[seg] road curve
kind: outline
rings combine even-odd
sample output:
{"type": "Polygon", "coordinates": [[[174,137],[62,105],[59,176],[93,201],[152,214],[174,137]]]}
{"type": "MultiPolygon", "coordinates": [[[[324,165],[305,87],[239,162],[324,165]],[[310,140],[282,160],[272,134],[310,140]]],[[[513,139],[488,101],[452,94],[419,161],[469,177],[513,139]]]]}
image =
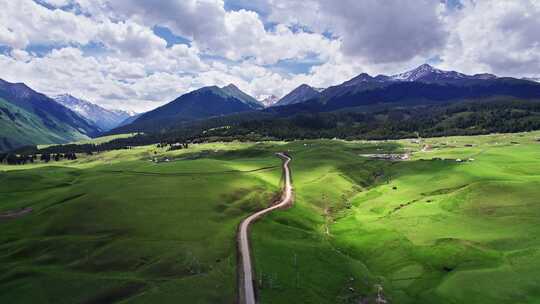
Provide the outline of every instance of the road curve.
{"type": "Polygon", "coordinates": [[[251,215],[242,221],[239,228],[239,234],[238,239],[239,245],[239,251],[241,260],[241,264],[239,288],[240,304],[256,304],[254,287],[253,272],[253,267],[251,261],[249,238],[249,230],[250,226],[255,220],[276,209],[285,207],[292,203],[292,189],[289,163],[292,159],[283,153],[276,153],[283,161],[283,170],[285,178],[285,184],[282,195],[279,201],[270,207],[259,211],[251,215]]]}

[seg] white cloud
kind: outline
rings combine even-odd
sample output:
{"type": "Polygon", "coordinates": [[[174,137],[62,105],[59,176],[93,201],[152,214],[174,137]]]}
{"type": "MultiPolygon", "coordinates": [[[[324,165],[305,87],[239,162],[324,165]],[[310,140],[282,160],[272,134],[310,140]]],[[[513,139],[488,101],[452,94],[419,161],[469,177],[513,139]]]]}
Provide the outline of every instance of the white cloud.
{"type": "Polygon", "coordinates": [[[84,56],[79,49],[72,47],[60,48],[43,57],[30,56],[24,51],[13,51],[11,56],[0,55],[0,69],[2,73],[2,78],[14,82],[25,82],[31,87],[46,94],[54,95],[66,92],[94,101],[108,108],[120,108],[138,111],[148,110],[173,99],[179,93],[190,88],[191,77],[181,77],[174,74],[162,72],[148,73],[143,63],[125,60],[111,56],[99,57],[84,56]],[[26,60],[21,60],[20,56],[25,56],[26,60]]]}
{"type": "Polygon", "coordinates": [[[274,4],[270,19],[275,21],[288,23],[305,25],[316,31],[321,32],[329,31],[342,39],[342,52],[350,57],[364,59],[372,63],[382,63],[406,61],[418,56],[429,56],[444,46],[447,34],[445,30],[441,14],[442,4],[436,1],[428,0],[410,1],[392,0],[388,1],[370,0],[359,1],[353,0],[330,1],[324,0],[270,0],[274,4]]]}
{"type": "Polygon", "coordinates": [[[102,43],[111,50],[137,57],[147,56],[157,49],[162,49],[166,48],[166,42],[154,34],[152,30],[130,21],[113,22],[109,20],[99,21],[83,15],[79,15],[59,9],[50,10],[30,0],[11,1],[7,0],[0,0],[0,4],[3,8],[0,12],[0,43],[15,48],[21,49],[31,44],[53,45],[57,44],[66,45],[72,44],[79,45],[85,45],[92,41],[102,43]]]}
{"type": "Polygon", "coordinates": [[[449,20],[449,26],[453,27],[450,41],[442,55],[445,67],[459,69],[466,72],[475,73],[486,71],[504,75],[521,76],[527,75],[531,76],[539,75],[540,57],[540,2],[525,0],[515,1],[485,1],[465,2],[463,9],[449,20]]]}
{"type": "Polygon", "coordinates": [[[114,1],[105,1],[99,5],[86,2],[82,4],[83,9],[93,11],[100,10],[99,15],[108,15],[115,18],[130,19],[150,27],[157,25],[166,26],[178,35],[192,39],[197,48],[210,54],[223,56],[231,60],[241,60],[247,57],[252,57],[260,64],[271,64],[284,59],[302,58],[309,53],[315,53],[326,56],[336,49],[336,43],[319,34],[301,32],[294,33],[282,24],[272,31],[266,29],[258,14],[252,11],[243,10],[235,11],[226,11],[222,0],[167,0],[156,2],[152,2],[140,0],[116,0],[114,1]]]}
{"type": "Polygon", "coordinates": [[[98,25],[97,33],[95,39],[103,43],[106,47],[134,57],[145,57],[160,49],[165,49],[167,44],[165,40],[155,35],[149,28],[141,26],[133,22],[128,21],[126,22],[117,22],[119,23],[106,22],[98,25]]]}
{"type": "Polygon", "coordinates": [[[77,16],[71,13],[60,10],[50,10],[30,0],[8,1],[10,0],[0,0],[0,35],[0,43],[17,48],[25,48],[29,43],[40,44],[62,43],[63,44],[72,43],[87,44],[95,34],[95,29],[92,22],[89,18],[82,16],[77,16]]]}
{"type": "MultiPolygon", "coordinates": [[[[226,11],[223,0],[49,0],[41,2],[60,9],[49,9],[30,0],[0,0],[0,46],[10,47],[0,58],[0,77],[10,81],[20,81],[48,94],[71,93],[96,102],[107,107],[135,110],[147,110],[172,100],[182,93],[207,85],[225,85],[232,82],[255,97],[274,95],[281,96],[303,83],[318,87],[326,87],[340,83],[362,72],[391,74],[402,71],[423,63],[432,56],[441,57],[440,67],[471,73],[487,71],[505,75],[538,76],[537,68],[540,64],[540,37],[536,34],[540,25],[539,3],[530,0],[495,2],[480,0],[465,2],[461,9],[448,10],[438,1],[421,0],[417,2],[368,0],[362,1],[345,0],[337,2],[322,0],[259,0],[248,7],[264,10],[262,16],[248,9],[226,11]],[[165,26],[177,35],[190,39],[190,44],[177,44],[167,48],[167,42],[151,29],[156,25],[165,26]],[[50,45],[51,51],[38,55],[32,52],[31,45],[50,45]],[[309,70],[301,73],[278,63],[284,60],[309,70]],[[97,52],[91,52],[94,43],[103,47],[97,52]],[[316,64],[311,67],[304,62],[313,59],[316,64]]],[[[244,0],[235,3],[247,5],[244,0]]]]}
{"type": "Polygon", "coordinates": [[[234,60],[238,60],[244,57],[253,57],[256,62],[260,64],[272,64],[284,59],[301,59],[312,53],[317,54],[322,57],[327,58],[337,51],[339,47],[339,42],[330,40],[319,34],[307,33],[302,31],[294,33],[289,28],[284,25],[277,25],[273,31],[266,31],[262,22],[256,13],[242,10],[240,11],[227,13],[225,20],[226,37],[229,43],[220,50],[227,58],[234,60]]]}
{"type": "Polygon", "coordinates": [[[12,57],[17,60],[20,61],[24,62],[27,61],[31,59],[31,55],[27,52],[25,50],[17,49],[13,49],[10,53],[11,57],[12,57]]]}

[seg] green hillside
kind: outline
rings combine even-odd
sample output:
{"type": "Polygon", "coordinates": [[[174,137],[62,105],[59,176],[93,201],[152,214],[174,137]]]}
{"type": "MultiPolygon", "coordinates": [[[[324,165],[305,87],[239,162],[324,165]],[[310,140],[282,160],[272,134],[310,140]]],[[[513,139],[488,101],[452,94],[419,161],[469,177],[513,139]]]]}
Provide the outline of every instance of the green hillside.
{"type": "Polygon", "coordinates": [[[520,134],[428,139],[420,145],[405,141],[377,144],[370,149],[366,144],[312,141],[296,144],[290,147],[294,156],[293,170],[297,204],[292,210],[271,214],[254,227],[255,253],[261,284],[261,303],[357,303],[363,300],[373,304],[378,293],[391,303],[537,303],[540,299],[540,264],[538,260],[540,245],[538,219],[540,215],[540,177],[538,173],[540,167],[539,132],[520,134]],[[415,151],[411,160],[396,162],[368,159],[362,154],[415,151]]]}
{"type": "Polygon", "coordinates": [[[259,303],[373,303],[377,295],[393,303],[534,303],[540,301],[540,246],[538,218],[540,214],[540,167],[539,132],[528,133],[390,141],[359,141],[319,140],[290,142],[193,144],[187,149],[172,151],[151,146],[86,155],[80,154],[77,160],[18,166],[0,165],[0,287],[0,303],[233,303],[236,299],[236,227],[242,218],[267,204],[277,192],[281,176],[280,161],[272,153],[286,150],[294,157],[291,165],[296,204],[290,209],[277,211],[257,222],[251,230],[259,303]],[[374,159],[372,154],[411,153],[407,161],[374,159]]]}
{"type": "MultiPolygon", "coordinates": [[[[171,303],[183,299],[188,303],[232,303],[236,295],[236,258],[234,237],[236,226],[242,218],[271,199],[278,189],[280,173],[279,161],[271,155],[258,159],[238,157],[223,152],[211,158],[201,157],[215,150],[246,148],[245,145],[212,146],[206,145],[199,148],[194,147],[187,153],[177,152],[165,153],[163,149],[147,147],[125,151],[114,151],[87,157],[81,155],[77,161],[56,163],[52,166],[35,165],[31,168],[0,173],[0,213],[29,206],[34,210],[26,216],[12,220],[0,220],[0,297],[1,303],[36,303],[38,294],[42,302],[67,303],[107,303],[126,298],[142,303],[171,303]],[[147,160],[154,157],[155,151],[176,161],[153,163],[147,160]]],[[[5,165],[2,169],[22,169],[5,165]]]]}
{"type": "Polygon", "coordinates": [[[12,104],[4,99],[0,98],[0,151],[10,150],[17,147],[27,145],[33,145],[38,143],[43,144],[62,143],[75,140],[80,140],[89,138],[72,128],[58,121],[52,117],[48,117],[50,123],[48,126],[43,123],[43,119],[41,119],[34,114],[12,104]]]}

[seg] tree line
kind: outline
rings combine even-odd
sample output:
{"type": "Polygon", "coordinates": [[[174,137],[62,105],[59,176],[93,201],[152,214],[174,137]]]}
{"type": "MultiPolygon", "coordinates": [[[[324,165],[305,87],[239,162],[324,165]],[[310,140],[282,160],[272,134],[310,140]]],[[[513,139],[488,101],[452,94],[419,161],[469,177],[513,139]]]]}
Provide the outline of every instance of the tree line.
{"type": "Polygon", "coordinates": [[[22,165],[34,163],[38,162],[42,162],[47,163],[51,161],[72,160],[76,160],[78,156],[74,153],[71,152],[67,153],[60,153],[52,154],[48,153],[36,154],[24,154],[4,153],[0,153],[0,163],[11,165],[22,165]]]}
{"type": "Polygon", "coordinates": [[[29,161],[25,156],[39,154],[47,154],[51,155],[83,153],[88,154],[154,144],[173,150],[187,148],[189,143],[199,143],[219,141],[251,141],[338,138],[349,140],[365,139],[370,140],[395,139],[417,137],[434,137],[460,135],[475,135],[493,133],[507,133],[540,130],[540,101],[500,97],[480,100],[470,100],[441,104],[422,105],[388,104],[329,112],[306,112],[291,114],[287,113],[237,114],[190,122],[179,122],[177,127],[165,129],[149,133],[140,133],[130,138],[119,138],[102,144],[73,144],[50,146],[39,150],[36,146],[23,148],[12,152],[22,157],[19,162],[29,161]]]}

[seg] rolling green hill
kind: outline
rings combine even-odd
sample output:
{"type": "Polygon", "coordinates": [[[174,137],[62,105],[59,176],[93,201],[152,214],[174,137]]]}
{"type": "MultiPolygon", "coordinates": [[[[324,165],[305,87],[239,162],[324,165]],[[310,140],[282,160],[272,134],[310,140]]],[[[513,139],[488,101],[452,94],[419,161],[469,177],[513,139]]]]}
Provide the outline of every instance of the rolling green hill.
{"type": "Polygon", "coordinates": [[[540,299],[539,287],[540,267],[536,260],[540,246],[538,224],[540,188],[538,140],[540,133],[437,138],[420,141],[408,140],[368,144],[315,141],[299,142],[288,147],[294,156],[293,169],[297,205],[289,211],[274,213],[255,225],[253,238],[258,271],[262,280],[261,303],[357,303],[363,300],[373,302],[379,290],[390,303],[535,303],[540,299]],[[404,153],[408,151],[414,152],[409,161],[389,161],[366,158],[372,153],[404,153]]]}
{"type": "Polygon", "coordinates": [[[0,151],[9,150],[26,145],[48,144],[55,143],[65,143],[71,141],[83,139],[97,135],[100,131],[97,127],[74,112],[58,103],[46,96],[33,90],[24,84],[20,83],[11,83],[0,79],[0,122],[3,126],[0,130],[0,151]]]}
{"type": "Polygon", "coordinates": [[[313,140],[289,142],[192,144],[189,148],[175,151],[149,146],[79,156],[77,160],[18,166],[0,165],[0,236],[0,303],[97,303],[110,302],[133,303],[230,303],[236,301],[236,226],[247,214],[266,205],[277,192],[281,173],[275,151],[286,151],[293,156],[292,169],[296,205],[289,209],[276,211],[254,224],[252,235],[259,303],[355,303],[374,300],[379,294],[391,303],[534,303],[540,300],[538,218],[540,214],[539,144],[540,132],[390,141],[367,141],[313,140]],[[387,155],[409,153],[409,160],[393,161],[373,158],[375,154],[387,155]]]}
{"type": "Polygon", "coordinates": [[[88,138],[76,130],[55,120],[50,116],[49,121],[53,122],[58,126],[53,129],[43,123],[43,120],[35,115],[0,98],[0,151],[8,150],[27,145],[33,145],[38,143],[43,144],[62,143],[70,141],[86,139],[88,138]]]}

